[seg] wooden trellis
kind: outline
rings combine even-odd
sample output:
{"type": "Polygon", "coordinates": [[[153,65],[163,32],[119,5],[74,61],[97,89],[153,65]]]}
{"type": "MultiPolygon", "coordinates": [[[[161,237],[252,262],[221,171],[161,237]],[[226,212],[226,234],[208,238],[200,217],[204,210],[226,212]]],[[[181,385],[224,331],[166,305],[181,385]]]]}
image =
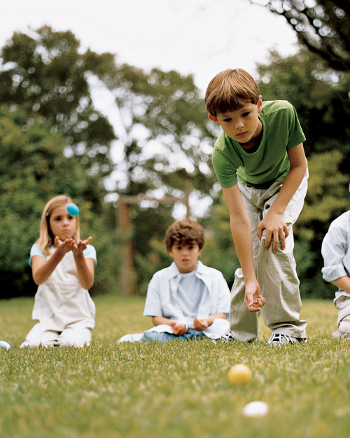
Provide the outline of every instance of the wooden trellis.
{"type": "Polygon", "coordinates": [[[140,196],[126,196],[120,195],[118,203],[119,221],[119,226],[122,238],[125,239],[122,248],[121,284],[122,291],[123,295],[130,296],[135,294],[135,280],[133,256],[133,240],[131,236],[132,222],[130,211],[130,205],[139,204],[145,201],[150,202],[155,201],[160,204],[168,204],[183,203],[186,207],[186,219],[190,218],[189,196],[190,192],[188,190],[186,196],[182,198],[174,197],[166,197],[159,199],[154,197],[140,196]]]}

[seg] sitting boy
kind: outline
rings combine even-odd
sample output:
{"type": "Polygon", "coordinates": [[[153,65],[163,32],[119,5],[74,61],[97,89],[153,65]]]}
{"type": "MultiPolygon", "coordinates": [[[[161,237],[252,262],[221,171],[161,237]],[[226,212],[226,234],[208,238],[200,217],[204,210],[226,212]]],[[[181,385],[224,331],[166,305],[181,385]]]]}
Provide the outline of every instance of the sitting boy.
{"type": "Polygon", "coordinates": [[[173,223],[166,232],[166,248],[173,261],[170,266],[155,273],[148,286],[144,315],[152,317],[154,327],[142,334],[128,335],[121,338],[118,342],[131,341],[142,341],[147,342],[154,340],[164,342],[177,339],[181,340],[209,338],[215,339],[220,337],[229,330],[229,322],[225,319],[229,316],[230,294],[228,286],[221,272],[215,269],[207,267],[198,260],[201,254],[204,243],[204,234],[202,226],[194,220],[181,220],[173,223]]]}
{"type": "Polygon", "coordinates": [[[335,293],[335,297],[334,301],[335,305],[338,310],[338,330],[332,334],[336,338],[350,339],[350,210],[341,215],[332,222],[327,233],[324,238],[321,250],[324,261],[324,266],[322,269],[323,278],[339,288],[335,293]]]}

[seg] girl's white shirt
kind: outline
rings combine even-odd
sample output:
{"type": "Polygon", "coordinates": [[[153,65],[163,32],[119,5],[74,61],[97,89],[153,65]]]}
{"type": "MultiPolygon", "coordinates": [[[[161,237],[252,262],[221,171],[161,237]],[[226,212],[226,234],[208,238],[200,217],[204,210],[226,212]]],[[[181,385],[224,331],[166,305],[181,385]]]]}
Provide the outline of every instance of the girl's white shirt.
{"type": "MultiPolygon", "coordinates": [[[[62,331],[67,325],[82,321],[85,321],[86,328],[94,329],[95,323],[95,306],[88,291],[81,286],[79,279],[73,254],[71,251],[66,254],[50,276],[43,284],[39,285],[35,298],[35,302],[32,315],[33,320],[45,320],[45,324],[49,323],[52,330],[57,331],[62,331]]],[[[96,253],[95,248],[90,244],[84,252],[85,258],[92,258],[96,262],[96,253]]],[[[51,256],[44,256],[36,244],[32,247],[30,260],[35,255],[42,255],[47,259],[51,256]]],[[[49,252],[53,253],[56,249],[52,247],[49,252]]]]}

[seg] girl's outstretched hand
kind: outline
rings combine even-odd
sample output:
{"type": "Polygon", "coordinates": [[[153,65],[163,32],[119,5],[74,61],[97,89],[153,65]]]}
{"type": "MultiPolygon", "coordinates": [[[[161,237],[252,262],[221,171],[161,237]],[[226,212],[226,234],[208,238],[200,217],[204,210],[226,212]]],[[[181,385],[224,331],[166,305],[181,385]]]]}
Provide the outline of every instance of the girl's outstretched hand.
{"type": "Polygon", "coordinates": [[[63,241],[60,240],[58,236],[56,236],[54,240],[54,246],[55,246],[57,251],[63,255],[67,253],[72,250],[73,250],[75,243],[74,239],[70,238],[63,241]]]}
{"type": "Polygon", "coordinates": [[[75,242],[73,249],[73,253],[74,255],[78,255],[82,254],[85,249],[86,249],[88,244],[92,241],[92,237],[91,236],[87,238],[89,239],[84,240],[80,240],[77,242],[75,242]]]}

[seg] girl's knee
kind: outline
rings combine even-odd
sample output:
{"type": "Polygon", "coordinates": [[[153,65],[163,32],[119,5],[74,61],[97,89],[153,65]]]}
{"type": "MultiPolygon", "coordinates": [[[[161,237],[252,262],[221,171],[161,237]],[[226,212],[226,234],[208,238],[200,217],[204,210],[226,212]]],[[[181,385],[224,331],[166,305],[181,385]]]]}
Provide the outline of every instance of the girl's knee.
{"type": "Polygon", "coordinates": [[[75,329],[67,329],[62,332],[58,338],[58,347],[67,347],[71,346],[79,348],[82,348],[90,345],[91,339],[91,330],[89,329],[73,330],[75,329]]]}

